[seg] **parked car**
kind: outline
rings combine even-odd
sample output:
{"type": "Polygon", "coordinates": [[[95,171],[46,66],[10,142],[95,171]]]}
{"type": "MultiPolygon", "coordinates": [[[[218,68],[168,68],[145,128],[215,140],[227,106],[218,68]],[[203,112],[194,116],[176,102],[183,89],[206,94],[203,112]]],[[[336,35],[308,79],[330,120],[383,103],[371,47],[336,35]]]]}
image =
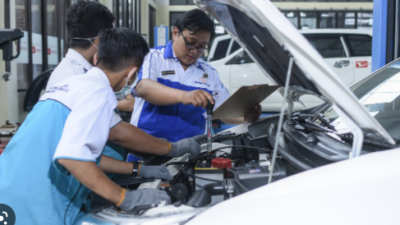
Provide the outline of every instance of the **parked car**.
{"type": "MultiPolygon", "coordinates": [[[[212,15],[232,36],[275,84],[285,88],[283,92],[290,105],[304,95],[312,95],[322,100],[322,104],[306,110],[294,111],[290,106],[287,112],[262,119],[251,124],[243,124],[213,136],[212,152],[207,151],[206,144],[202,144],[203,153],[190,161],[187,155],[177,158],[169,159],[159,156],[144,157],[144,164],[165,164],[175,178],[171,181],[123,177],[116,181],[122,186],[131,189],[144,188],[154,188],[166,191],[171,197],[173,204],[139,206],[129,212],[120,211],[117,207],[107,204],[96,196],[92,198],[92,212],[80,217],[75,224],[181,224],[193,225],[202,224],[289,224],[304,225],[337,224],[351,225],[356,224],[400,224],[399,210],[400,194],[400,165],[398,161],[400,154],[399,142],[400,136],[400,58],[354,85],[351,91],[307,40],[292,25],[269,0],[196,0],[195,3],[212,15]]],[[[206,137],[196,137],[198,143],[206,143],[206,137]]]]}
{"type": "MultiPolygon", "coordinates": [[[[316,29],[314,30],[302,30],[300,31],[331,67],[339,76],[347,86],[351,86],[371,73],[372,32],[368,30],[342,29],[316,29]]],[[[223,35],[214,39],[207,61],[219,72],[221,80],[232,94],[244,85],[263,84],[271,84],[274,82],[267,78],[252,59],[240,46],[237,42],[232,39],[230,35],[223,35]]],[[[278,111],[282,97],[279,92],[276,92],[261,104],[264,111],[278,111]]],[[[295,109],[302,109],[322,103],[314,98],[308,97],[302,100],[303,104],[296,104],[295,109]]]]}

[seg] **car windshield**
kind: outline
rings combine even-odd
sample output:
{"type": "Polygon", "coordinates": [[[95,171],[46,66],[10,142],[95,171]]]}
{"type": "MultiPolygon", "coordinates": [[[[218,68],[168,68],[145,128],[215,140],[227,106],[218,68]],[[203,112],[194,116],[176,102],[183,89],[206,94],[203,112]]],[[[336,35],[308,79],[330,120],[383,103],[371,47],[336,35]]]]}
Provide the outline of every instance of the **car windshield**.
{"type": "MultiPolygon", "coordinates": [[[[400,59],[357,84],[352,88],[354,93],[372,116],[373,116],[394,139],[400,139],[400,59]]],[[[347,130],[346,126],[332,109],[325,112],[325,116],[330,119],[338,132],[343,132],[347,130]]]]}

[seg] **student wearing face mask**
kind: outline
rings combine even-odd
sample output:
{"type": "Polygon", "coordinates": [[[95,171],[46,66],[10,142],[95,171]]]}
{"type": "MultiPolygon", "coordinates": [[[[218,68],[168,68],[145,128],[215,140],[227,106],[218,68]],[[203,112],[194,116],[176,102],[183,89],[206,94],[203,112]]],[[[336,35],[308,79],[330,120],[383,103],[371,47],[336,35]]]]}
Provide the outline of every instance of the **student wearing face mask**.
{"type": "MultiPolygon", "coordinates": [[[[46,90],[59,81],[64,79],[69,76],[86,73],[92,66],[94,54],[97,52],[98,38],[97,36],[101,29],[113,27],[114,16],[106,7],[99,3],[82,1],[71,6],[68,10],[66,22],[71,41],[70,42],[70,47],[65,57],[51,75],[47,84],[46,90]]],[[[130,91],[126,92],[126,87],[123,91],[118,90],[116,93],[118,103],[117,110],[124,111],[132,112],[134,103],[134,98],[130,95],[130,91]]]]}
{"type": "MultiPolygon", "coordinates": [[[[46,90],[49,91],[54,84],[69,77],[86,74],[93,66],[93,58],[96,53],[99,42],[98,34],[103,28],[113,28],[114,16],[105,6],[95,1],[78,1],[69,8],[67,14],[67,28],[70,39],[70,47],[65,57],[55,69],[50,78],[46,90]]],[[[185,139],[173,143],[169,143],[157,138],[152,137],[142,130],[123,121],[118,114],[114,112],[108,142],[103,153],[104,157],[101,163],[110,164],[115,164],[114,167],[123,167],[126,156],[126,150],[158,155],[167,155],[173,157],[180,156],[189,153],[193,156],[199,154],[200,148],[198,144],[192,139],[185,139]],[[114,158],[121,161],[113,160],[114,158]]],[[[128,163],[132,170],[139,166],[134,163],[128,163]]],[[[159,167],[160,174],[165,173],[165,167],[159,167]]],[[[118,107],[122,101],[126,103],[129,101],[119,100],[118,107]]],[[[153,173],[153,177],[157,177],[158,173],[153,173]]],[[[121,92],[119,88],[116,92],[121,92]]],[[[96,101],[97,97],[92,100],[96,101]]],[[[135,71],[134,75],[138,74],[135,71]]]]}
{"type": "MultiPolygon", "coordinates": [[[[163,191],[152,189],[129,191],[122,188],[109,179],[103,172],[131,174],[132,168],[127,163],[117,168],[104,163],[101,154],[108,137],[110,129],[113,125],[113,113],[117,103],[114,92],[135,79],[135,73],[141,65],[145,55],[149,50],[145,41],[139,34],[127,28],[113,28],[102,31],[99,38],[99,51],[94,57],[97,67],[90,68],[85,75],[73,76],[62,80],[51,87],[40,99],[10,142],[0,157],[0,202],[11,207],[17,216],[16,225],[35,224],[73,224],[89,192],[93,191],[126,211],[132,210],[136,205],[158,204],[163,201],[170,203],[169,196],[163,191]]],[[[138,168],[140,174],[145,167],[138,168]]]]}
{"type": "MultiPolygon", "coordinates": [[[[152,49],[146,57],[138,76],[137,83],[131,94],[136,97],[131,123],[156,137],[164,138],[170,141],[174,141],[195,136],[205,133],[205,120],[206,114],[205,109],[208,101],[215,104],[214,110],[229,97],[229,93],[220,80],[217,71],[205,61],[200,58],[207,49],[209,44],[215,35],[215,29],[213,21],[201,9],[194,9],[183,14],[176,22],[172,32],[172,40],[166,46],[152,49]]],[[[231,124],[238,124],[246,122],[252,122],[258,119],[261,113],[261,106],[257,105],[249,109],[241,118],[227,118],[222,121],[231,124]]]]}

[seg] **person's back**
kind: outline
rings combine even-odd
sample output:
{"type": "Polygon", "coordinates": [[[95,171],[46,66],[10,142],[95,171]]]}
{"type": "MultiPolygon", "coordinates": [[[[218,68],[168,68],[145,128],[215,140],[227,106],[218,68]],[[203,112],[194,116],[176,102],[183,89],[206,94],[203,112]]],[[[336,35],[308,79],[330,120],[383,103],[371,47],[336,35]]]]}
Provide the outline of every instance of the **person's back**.
{"type": "Polygon", "coordinates": [[[69,77],[77,75],[82,75],[84,74],[93,67],[85,58],[76,51],[73,49],[69,49],[67,54],[54,70],[51,75],[48,82],[47,81],[46,91],[50,89],[50,87],[55,85],[57,83],[69,77]]]}
{"type": "MultiPolygon", "coordinates": [[[[102,158],[101,154],[108,137],[112,122],[113,113],[117,103],[113,90],[122,88],[126,81],[134,78],[134,72],[142,63],[143,57],[149,51],[146,42],[138,33],[126,28],[112,28],[104,31],[100,37],[101,41],[98,56],[99,67],[90,69],[84,76],[74,76],[67,78],[53,86],[44,94],[27,117],[0,157],[0,202],[11,207],[16,212],[16,225],[37,224],[72,224],[81,209],[90,190],[111,201],[110,196],[117,197],[116,204],[119,200],[123,189],[107,178],[97,165],[102,158]],[[100,190],[95,188],[98,183],[103,188],[100,190]],[[112,58],[108,57],[110,52],[114,51],[112,58]]],[[[128,203],[132,199],[127,198],[128,203]]]]}
{"type": "MultiPolygon", "coordinates": [[[[85,121],[92,120],[89,113],[86,115],[82,113],[84,109],[95,108],[103,111],[104,119],[109,118],[117,104],[114,94],[106,78],[99,69],[94,68],[84,76],[73,76],[58,83],[46,92],[35,106],[9,144],[0,158],[0,193],[0,202],[9,205],[15,212],[17,216],[17,224],[64,224],[64,214],[68,213],[68,218],[72,218],[78,214],[79,209],[75,207],[53,207],[69,201],[75,194],[86,195],[90,190],[81,185],[75,178],[60,167],[55,167],[56,163],[53,158],[63,132],[67,119],[76,119],[71,123],[78,125],[85,121]],[[76,110],[82,114],[77,117],[70,117],[70,113],[77,113],[76,110]],[[94,96],[103,96],[96,101],[91,101],[94,96]],[[33,217],[24,216],[28,214],[36,214],[41,216],[33,217]],[[63,195],[52,195],[58,191],[62,191],[63,195]]],[[[93,143],[101,150],[105,139],[98,133],[93,139],[93,143]]],[[[70,143],[70,149],[64,149],[79,151],[80,137],[73,137],[76,143],[70,143]]],[[[76,198],[72,204],[82,204],[81,198],[76,198]]],[[[88,159],[85,155],[81,155],[81,159],[88,159]]],[[[74,153],[71,157],[79,155],[74,153]]],[[[67,221],[68,225],[73,221],[67,221]]]]}

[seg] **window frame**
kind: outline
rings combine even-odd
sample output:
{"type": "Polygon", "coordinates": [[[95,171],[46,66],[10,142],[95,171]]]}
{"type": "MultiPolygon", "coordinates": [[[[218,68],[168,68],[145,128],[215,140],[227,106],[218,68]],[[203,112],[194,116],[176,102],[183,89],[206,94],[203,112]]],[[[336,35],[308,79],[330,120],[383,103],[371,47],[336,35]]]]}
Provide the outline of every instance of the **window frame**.
{"type": "Polygon", "coordinates": [[[340,56],[328,57],[324,56],[323,54],[319,52],[316,46],[313,46],[315,50],[317,50],[320,55],[325,59],[340,58],[349,58],[350,56],[346,49],[347,49],[347,43],[344,43],[342,40],[343,35],[335,33],[329,33],[317,34],[310,33],[306,34],[303,34],[304,36],[311,45],[312,45],[311,41],[307,38],[322,38],[320,39],[327,38],[337,38],[343,49],[344,56],[340,56]]]}
{"type": "Polygon", "coordinates": [[[372,55],[372,36],[365,34],[343,34],[343,39],[347,47],[348,51],[349,57],[371,57],[372,55]],[[367,55],[354,55],[353,48],[350,42],[349,37],[351,36],[364,36],[369,38],[371,42],[371,54],[367,55]]]}
{"type": "MultiPolygon", "coordinates": [[[[18,87],[17,90],[19,92],[26,92],[33,80],[33,60],[32,43],[33,39],[32,36],[33,32],[32,25],[32,5],[30,0],[24,0],[25,13],[24,17],[26,26],[25,29],[27,33],[28,47],[27,51],[28,55],[28,60],[26,74],[27,72],[26,80],[27,84],[27,88],[22,88],[18,87]]],[[[56,30],[58,55],[57,56],[58,60],[56,61],[60,62],[63,57],[61,53],[61,39],[65,40],[64,41],[64,50],[66,50],[68,46],[68,36],[64,20],[66,13],[67,9],[71,3],[71,0],[61,1],[56,0],[54,2],[56,14],[55,21],[57,29],[56,30]]],[[[47,23],[48,23],[47,16],[47,0],[39,0],[40,6],[40,13],[39,17],[41,29],[40,36],[41,34],[42,62],[42,71],[38,75],[44,72],[49,69],[48,56],[47,50],[48,48],[48,42],[47,37],[48,32],[47,23]]]]}
{"type": "Polygon", "coordinates": [[[315,12],[317,13],[316,20],[317,18],[316,24],[316,28],[314,29],[321,29],[320,26],[321,14],[324,13],[335,13],[335,27],[333,28],[327,28],[330,29],[358,29],[358,14],[361,13],[373,13],[373,10],[362,10],[364,9],[356,10],[312,10],[292,9],[283,9],[285,10],[281,10],[281,13],[285,15],[286,18],[286,13],[288,13],[293,12],[298,14],[297,21],[297,29],[301,30],[302,29],[301,24],[301,12],[307,13],[308,12],[315,12]],[[355,20],[354,27],[350,28],[343,28],[339,27],[339,13],[355,13],[355,20]]]}
{"type": "Polygon", "coordinates": [[[184,0],[185,2],[185,4],[180,4],[172,3],[173,0],[169,0],[169,5],[195,5],[193,1],[194,0],[184,0]]]}

